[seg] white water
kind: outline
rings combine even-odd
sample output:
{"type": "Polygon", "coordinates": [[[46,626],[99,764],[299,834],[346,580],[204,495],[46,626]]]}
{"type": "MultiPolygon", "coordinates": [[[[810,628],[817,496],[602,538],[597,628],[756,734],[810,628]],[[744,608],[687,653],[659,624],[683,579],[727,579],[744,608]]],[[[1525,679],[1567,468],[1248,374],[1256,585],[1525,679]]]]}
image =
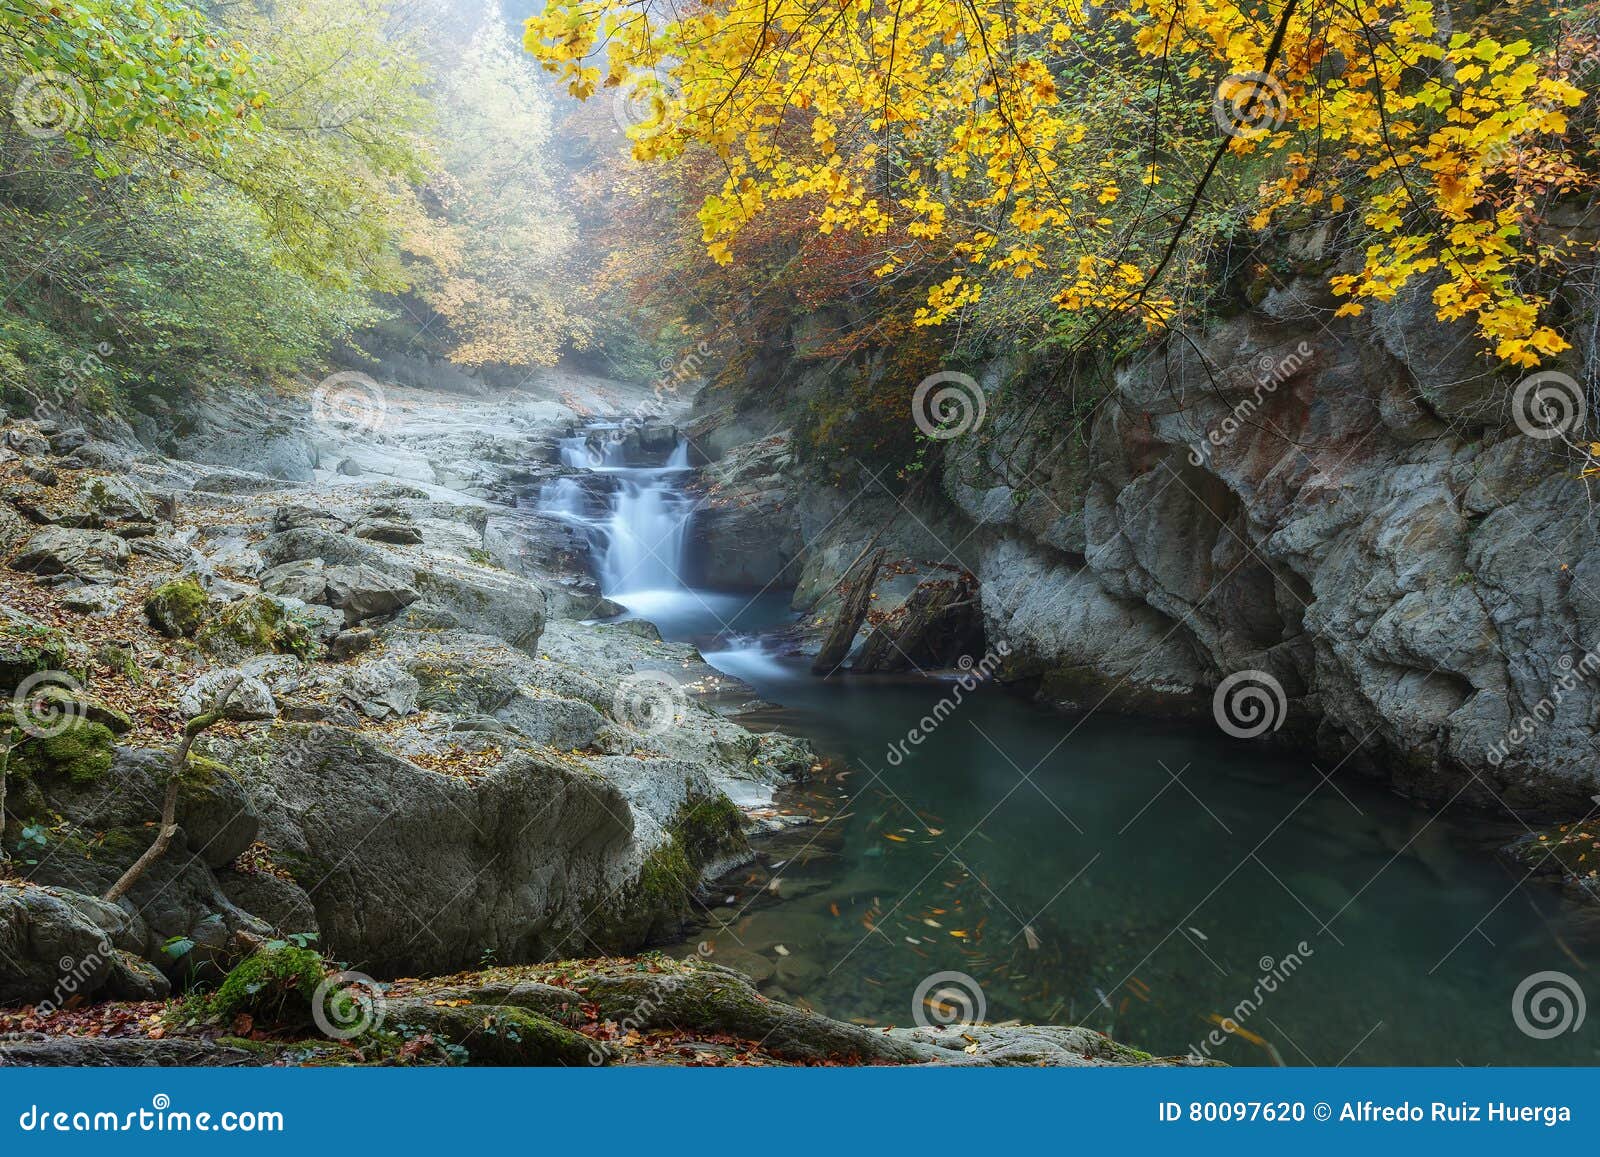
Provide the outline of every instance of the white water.
{"type": "Polygon", "coordinates": [[[652,621],[667,638],[704,643],[707,662],[741,679],[780,676],[781,665],[744,626],[744,620],[773,618],[774,602],[787,603],[780,594],[753,601],[749,596],[691,588],[685,577],[694,503],[684,486],[691,475],[688,441],[681,439],[661,466],[629,465],[624,442],[604,426],[591,433],[559,440],[560,459],[567,467],[605,477],[611,483],[603,510],[594,496],[599,489],[571,476],[552,480],[541,490],[539,511],[581,529],[588,539],[602,593],[638,617],[652,621]]]}

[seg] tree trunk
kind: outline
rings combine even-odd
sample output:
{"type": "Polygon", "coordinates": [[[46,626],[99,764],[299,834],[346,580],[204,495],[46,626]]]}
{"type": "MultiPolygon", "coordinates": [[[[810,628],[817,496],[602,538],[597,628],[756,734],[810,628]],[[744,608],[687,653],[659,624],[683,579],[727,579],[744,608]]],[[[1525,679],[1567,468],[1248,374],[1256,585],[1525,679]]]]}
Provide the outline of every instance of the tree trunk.
{"type": "Polygon", "coordinates": [[[187,766],[193,744],[201,733],[224,717],[227,702],[242,681],[242,677],[234,677],[221,691],[212,710],[190,720],[185,726],[183,739],[175,755],[165,791],[159,830],[154,842],[123,874],[102,897],[107,902],[116,903],[135,885],[149,867],[164,855],[177,832],[176,811],[182,774],[187,766]]]}
{"type": "Polygon", "coordinates": [[[827,676],[835,672],[847,657],[852,643],[867,613],[874,584],[885,557],[886,551],[881,547],[865,566],[859,565],[854,580],[840,584],[848,587],[838,615],[828,636],[811,667],[812,673],[827,676]]]}

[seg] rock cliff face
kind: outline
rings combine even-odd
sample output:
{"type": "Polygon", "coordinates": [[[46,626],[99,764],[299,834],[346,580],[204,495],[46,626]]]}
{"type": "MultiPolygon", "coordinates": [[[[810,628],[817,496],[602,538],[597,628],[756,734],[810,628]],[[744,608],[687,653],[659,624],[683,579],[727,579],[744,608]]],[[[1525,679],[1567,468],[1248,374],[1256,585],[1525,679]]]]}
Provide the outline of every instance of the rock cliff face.
{"type": "MultiPolygon", "coordinates": [[[[804,541],[797,605],[817,611],[809,623],[823,632],[841,602],[833,586],[872,541],[903,564],[875,605],[891,614],[937,566],[969,567],[978,578],[987,646],[1006,645],[1005,675],[1035,681],[1042,697],[1065,707],[1211,715],[1213,689],[1237,672],[1262,672],[1284,692],[1281,740],[1330,765],[1386,777],[1403,790],[1434,802],[1453,799],[1531,817],[1571,818],[1595,808],[1600,684],[1600,548],[1589,494],[1567,439],[1529,437],[1512,419],[1513,385],[1481,364],[1470,336],[1432,321],[1425,292],[1393,303],[1364,318],[1336,322],[1316,274],[1274,288],[1255,307],[1123,365],[1088,418],[1051,402],[1096,384],[1050,380],[1046,370],[995,363],[980,370],[988,412],[979,429],[946,443],[940,492],[894,501],[872,484],[800,487],[798,471],[785,480],[787,522],[804,541]]],[[[748,523],[784,520],[756,491],[738,500],[748,523]]]]}

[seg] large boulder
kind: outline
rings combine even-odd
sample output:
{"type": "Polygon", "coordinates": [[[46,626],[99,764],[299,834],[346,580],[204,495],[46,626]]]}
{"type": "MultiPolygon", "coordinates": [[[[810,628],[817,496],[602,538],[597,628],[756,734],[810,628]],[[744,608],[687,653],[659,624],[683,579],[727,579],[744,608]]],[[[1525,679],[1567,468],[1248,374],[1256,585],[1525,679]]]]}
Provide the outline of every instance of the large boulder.
{"type": "Polygon", "coordinates": [[[119,578],[128,560],[130,549],[125,539],[106,532],[49,527],[39,531],[29,538],[11,564],[15,570],[44,576],[65,574],[90,583],[112,583],[119,578]]]}
{"type": "Polygon", "coordinates": [[[405,582],[374,566],[358,564],[330,566],[326,569],[324,577],[327,600],[331,606],[343,611],[346,623],[351,625],[373,618],[398,612],[417,600],[419,593],[405,582]]]}
{"type": "Polygon", "coordinates": [[[260,584],[263,592],[312,604],[326,601],[328,585],[323,562],[317,559],[295,561],[270,568],[261,575],[260,584]]]}
{"type": "Polygon", "coordinates": [[[71,893],[59,894],[33,885],[0,884],[0,985],[0,1005],[49,1002],[58,1006],[73,996],[92,996],[111,978],[115,951],[107,932],[70,901],[71,893]]]}
{"type": "Polygon", "coordinates": [[[472,782],[418,768],[359,733],[328,725],[283,725],[215,745],[244,780],[263,817],[262,838],[314,904],[326,951],[364,963],[374,973],[416,974],[449,971],[475,962],[486,949],[503,959],[534,959],[547,955],[577,932],[600,903],[639,873],[644,852],[635,846],[632,811],[615,786],[577,766],[527,754],[515,754],[472,782]]]}

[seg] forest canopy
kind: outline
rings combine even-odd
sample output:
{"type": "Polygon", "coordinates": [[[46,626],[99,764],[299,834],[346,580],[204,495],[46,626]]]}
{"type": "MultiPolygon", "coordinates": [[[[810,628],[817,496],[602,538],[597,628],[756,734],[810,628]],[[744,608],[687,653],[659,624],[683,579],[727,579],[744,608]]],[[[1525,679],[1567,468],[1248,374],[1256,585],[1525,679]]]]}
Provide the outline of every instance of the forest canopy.
{"type": "Polygon", "coordinates": [[[1535,366],[1569,348],[1559,294],[1593,250],[1559,227],[1563,208],[1592,194],[1596,175],[1592,89],[1600,71],[1595,9],[1514,3],[1452,8],[1422,0],[1268,0],[1244,5],[1203,0],[834,0],[749,0],[662,6],[647,0],[555,0],[527,23],[525,45],[580,99],[613,88],[649,110],[631,130],[636,158],[681,172],[697,203],[700,239],[715,262],[733,264],[764,218],[801,216],[812,235],[852,247],[860,269],[914,298],[913,326],[1048,324],[1058,341],[1110,344],[1115,334],[1165,329],[1205,311],[1219,255],[1239,238],[1271,229],[1329,228],[1352,259],[1328,271],[1343,316],[1422,284],[1440,320],[1470,322],[1485,348],[1510,366],[1535,366]]]}
{"type": "Polygon", "coordinates": [[[559,164],[550,147],[551,102],[537,67],[518,49],[499,8],[482,0],[246,0],[221,6],[191,6],[172,0],[0,0],[0,267],[6,298],[0,313],[0,379],[12,401],[103,410],[231,382],[288,376],[359,334],[380,354],[447,357],[463,365],[536,366],[589,343],[596,326],[581,306],[581,264],[572,220],[556,196],[559,164]]]}

